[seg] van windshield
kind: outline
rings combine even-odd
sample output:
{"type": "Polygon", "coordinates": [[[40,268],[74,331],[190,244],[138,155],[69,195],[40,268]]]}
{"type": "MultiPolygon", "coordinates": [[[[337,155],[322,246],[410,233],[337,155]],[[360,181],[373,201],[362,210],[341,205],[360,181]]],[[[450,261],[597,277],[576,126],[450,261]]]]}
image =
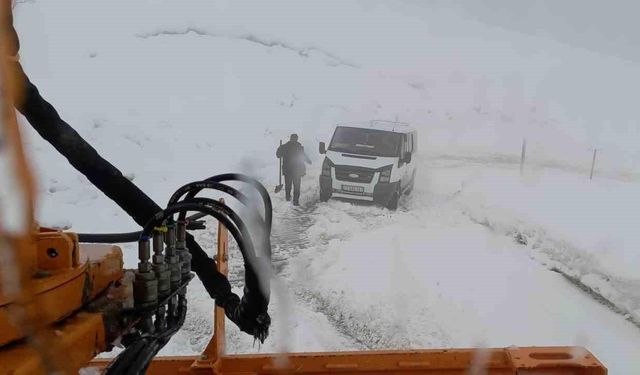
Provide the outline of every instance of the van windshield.
{"type": "Polygon", "coordinates": [[[333,151],[367,155],[385,157],[395,157],[399,155],[399,150],[401,142],[401,134],[387,131],[368,129],[344,127],[337,127],[330,144],[329,150],[333,151]]]}

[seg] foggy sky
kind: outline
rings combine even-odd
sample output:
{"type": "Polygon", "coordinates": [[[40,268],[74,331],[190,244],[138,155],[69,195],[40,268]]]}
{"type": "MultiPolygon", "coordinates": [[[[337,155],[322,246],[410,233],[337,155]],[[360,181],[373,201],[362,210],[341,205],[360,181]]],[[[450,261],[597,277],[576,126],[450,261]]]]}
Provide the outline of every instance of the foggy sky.
{"type": "Polygon", "coordinates": [[[588,49],[594,52],[618,57],[640,63],[640,24],[637,19],[640,14],[640,2],[626,0],[608,1],[586,0],[542,0],[538,1],[490,0],[473,1],[439,2],[441,6],[447,5],[457,7],[468,16],[488,25],[532,35],[547,37],[563,43],[588,49]]]}

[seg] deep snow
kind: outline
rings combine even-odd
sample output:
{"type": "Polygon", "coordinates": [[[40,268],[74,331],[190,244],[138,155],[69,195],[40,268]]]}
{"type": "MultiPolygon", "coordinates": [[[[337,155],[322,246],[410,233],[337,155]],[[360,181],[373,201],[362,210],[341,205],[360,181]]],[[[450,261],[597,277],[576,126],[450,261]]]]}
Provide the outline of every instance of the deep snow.
{"type": "MultiPolygon", "coordinates": [[[[635,63],[540,37],[508,31],[481,23],[447,4],[402,1],[372,2],[220,1],[67,1],[17,3],[16,20],[22,43],[22,62],[30,77],[67,120],[106,157],[160,204],[181,184],[231,170],[256,175],[270,188],[277,180],[276,144],[291,132],[298,132],[315,164],[304,181],[303,209],[293,210],[279,197],[275,197],[274,256],[279,275],[272,308],[274,323],[271,339],[261,349],[231,326],[227,334],[231,352],[327,350],[391,347],[431,347],[473,345],[585,345],[609,366],[612,374],[638,373],[639,330],[622,316],[639,317],[638,273],[640,240],[633,226],[638,220],[639,129],[635,110],[640,84],[640,67],[635,63]],[[420,128],[420,186],[397,213],[341,202],[317,203],[318,141],[327,139],[335,122],[397,117],[420,128]],[[551,269],[559,269],[609,302],[608,308],[551,269]],[[525,177],[519,177],[518,158],[523,137],[528,143],[525,177]],[[594,146],[599,151],[594,182],[587,179],[594,146]]],[[[39,175],[38,219],[43,223],[69,227],[78,232],[135,230],[135,224],[25,125],[27,149],[39,175]]],[[[197,282],[190,289],[189,322],[162,353],[186,353],[200,350],[210,334],[211,302],[197,282]]],[[[135,266],[135,247],[126,245],[127,266],[135,266]]],[[[237,264],[230,275],[236,287],[242,286],[237,264]]],[[[213,244],[212,234],[198,233],[203,243],[213,244]]]]}

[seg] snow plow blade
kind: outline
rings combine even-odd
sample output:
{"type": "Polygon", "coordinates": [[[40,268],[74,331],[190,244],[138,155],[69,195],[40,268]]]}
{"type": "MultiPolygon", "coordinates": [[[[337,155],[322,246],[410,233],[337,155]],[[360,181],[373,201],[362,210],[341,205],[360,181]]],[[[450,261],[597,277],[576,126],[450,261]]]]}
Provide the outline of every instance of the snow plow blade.
{"type": "Polygon", "coordinates": [[[480,374],[487,375],[498,374],[529,375],[596,375],[607,374],[606,368],[593,356],[584,349],[573,347],[531,347],[529,348],[425,350],[407,351],[337,352],[257,355],[226,355],[217,359],[207,360],[205,355],[198,357],[158,357],[151,364],[147,374],[216,374],[227,375],[268,374],[449,374],[480,374]]]}

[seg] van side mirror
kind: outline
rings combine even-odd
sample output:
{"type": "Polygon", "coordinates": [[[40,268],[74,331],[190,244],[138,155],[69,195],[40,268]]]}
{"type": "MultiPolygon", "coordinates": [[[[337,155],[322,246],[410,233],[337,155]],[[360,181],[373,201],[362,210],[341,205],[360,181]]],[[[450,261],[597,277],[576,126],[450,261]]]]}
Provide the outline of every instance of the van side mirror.
{"type": "Polygon", "coordinates": [[[319,153],[321,154],[325,154],[326,152],[326,147],[324,142],[320,142],[319,145],[319,153]]]}
{"type": "Polygon", "coordinates": [[[410,152],[406,152],[404,156],[404,162],[406,163],[410,163],[412,159],[412,153],[410,152]]]}

